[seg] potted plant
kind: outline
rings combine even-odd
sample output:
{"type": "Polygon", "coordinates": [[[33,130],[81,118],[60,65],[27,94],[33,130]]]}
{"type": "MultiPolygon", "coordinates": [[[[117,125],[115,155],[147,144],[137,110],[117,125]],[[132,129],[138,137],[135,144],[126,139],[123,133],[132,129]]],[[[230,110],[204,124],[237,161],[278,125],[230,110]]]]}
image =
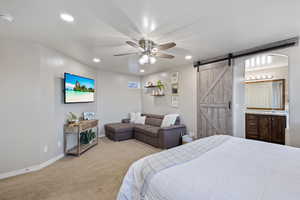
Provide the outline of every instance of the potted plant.
{"type": "Polygon", "coordinates": [[[80,120],[79,119],[74,113],[70,112],[68,116],[67,120],[69,124],[76,123],[80,120]]]}
{"type": "Polygon", "coordinates": [[[164,93],[164,91],[163,91],[165,87],[162,81],[160,80],[158,80],[157,83],[157,87],[159,90],[159,95],[163,95],[164,93]]]}

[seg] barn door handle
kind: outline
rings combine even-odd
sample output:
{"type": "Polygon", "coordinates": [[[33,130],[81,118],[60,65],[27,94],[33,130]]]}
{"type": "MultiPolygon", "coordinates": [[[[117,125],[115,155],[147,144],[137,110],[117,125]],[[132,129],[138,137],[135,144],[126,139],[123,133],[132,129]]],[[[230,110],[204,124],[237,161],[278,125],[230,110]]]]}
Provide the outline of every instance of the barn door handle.
{"type": "Polygon", "coordinates": [[[228,109],[231,110],[231,105],[232,107],[231,103],[232,104],[230,100],[228,103],[228,109]]]}

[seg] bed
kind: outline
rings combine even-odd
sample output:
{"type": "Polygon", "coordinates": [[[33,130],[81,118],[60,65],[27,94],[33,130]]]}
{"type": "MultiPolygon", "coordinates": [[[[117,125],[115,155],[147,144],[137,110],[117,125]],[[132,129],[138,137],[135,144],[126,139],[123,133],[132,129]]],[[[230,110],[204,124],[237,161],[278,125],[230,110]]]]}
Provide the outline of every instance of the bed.
{"type": "Polygon", "coordinates": [[[284,200],[300,200],[300,149],[286,146],[233,137],[229,136],[219,135],[202,139],[165,151],[148,156],[139,160],[132,164],[123,180],[117,199],[120,200],[284,200]]]}

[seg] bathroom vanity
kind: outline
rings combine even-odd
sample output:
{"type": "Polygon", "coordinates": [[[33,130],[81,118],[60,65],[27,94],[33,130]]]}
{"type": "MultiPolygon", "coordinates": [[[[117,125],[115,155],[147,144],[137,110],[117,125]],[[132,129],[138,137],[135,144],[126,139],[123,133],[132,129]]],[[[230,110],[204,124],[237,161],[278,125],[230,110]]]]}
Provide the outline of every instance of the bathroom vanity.
{"type": "Polygon", "coordinates": [[[246,91],[246,103],[247,107],[246,116],[246,138],[258,140],[280,144],[285,144],[285,129],[287,125],[287,119],[288,113],[286,108],[285,81],[284,79],[280,79],[276,80],[267,80],[261,81],[247,82],[245,87],[246,91]]]}
{"type": "Polygon", "coordinates": [[[283,114],[274,114],[254,113],[256,114],[250,113],[246,113],[246,138],[249,139],[261,140],[262,141],[275,143],[280,144],[285,144],[285,136],[286,120],[286,116],[283,114]]]}

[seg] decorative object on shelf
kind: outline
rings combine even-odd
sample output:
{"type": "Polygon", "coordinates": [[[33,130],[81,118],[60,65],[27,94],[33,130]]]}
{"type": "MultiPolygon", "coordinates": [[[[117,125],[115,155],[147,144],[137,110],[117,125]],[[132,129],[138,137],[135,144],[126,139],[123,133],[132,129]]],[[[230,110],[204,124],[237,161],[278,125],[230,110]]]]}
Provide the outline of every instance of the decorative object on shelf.
{"type": "Polygon", "coordinates": [[[145,84],[145,88],[149,89],[153,89],[151,91],[151,96],[165,96],[164,92],[165,86],[166,85],[162,82],[164,81],[158,80],[155,85],[152,81],[151,83],[150,81],[145,84]]]}
{"type": "Polygon", "coordinates": [[[160,79],[159,81],[158,79],[157,84],[158,92],[157,90],[158,94],[156,95],[164,95],[164,89],[165,87],[162,81],[160,79]]]}
{"type": "Polygon", "coordinates": [[[175,83],[171,85],[172,96],[173,95],[178,95],[179,93],[179,87],[178,83],[175,83]]]}
{"type": "Polygon", "coordinates": [[[179,97],[177,96],[171,96],[171,103],[172,107],[179,107],[179,97]]]}
{"type": "Polygon", "coordinates": [[[90,130],[80,133],[80,143],[83,144],[90,144],[92,143],[95,138],[96,140],[96,133],[90,129],[90,130]]]}
{"type": "Polygon", "coordinates": [[[83,119],[86,120],[94,120],[95,118],[95,113],[93,112],[84,112],[83,115],[83,119]]]}
{"type": "Polygon", "coordinates": [[[76,123],[80,120],[79,119],[74,113],[70,112],[68,115],[68,116],[67,120],[69,124],[76,123]]]}
{"type": "Polygon", "coordinates": [[[145,88],[155,87],[153,83],[149,81],[147,83],[146,81],[145,88]]]}
{"type": "Polygon", "coordinates": [[[178,83],[179,79],[179,72],[172,72],[171,75],[171,84],[178,83]]]}

